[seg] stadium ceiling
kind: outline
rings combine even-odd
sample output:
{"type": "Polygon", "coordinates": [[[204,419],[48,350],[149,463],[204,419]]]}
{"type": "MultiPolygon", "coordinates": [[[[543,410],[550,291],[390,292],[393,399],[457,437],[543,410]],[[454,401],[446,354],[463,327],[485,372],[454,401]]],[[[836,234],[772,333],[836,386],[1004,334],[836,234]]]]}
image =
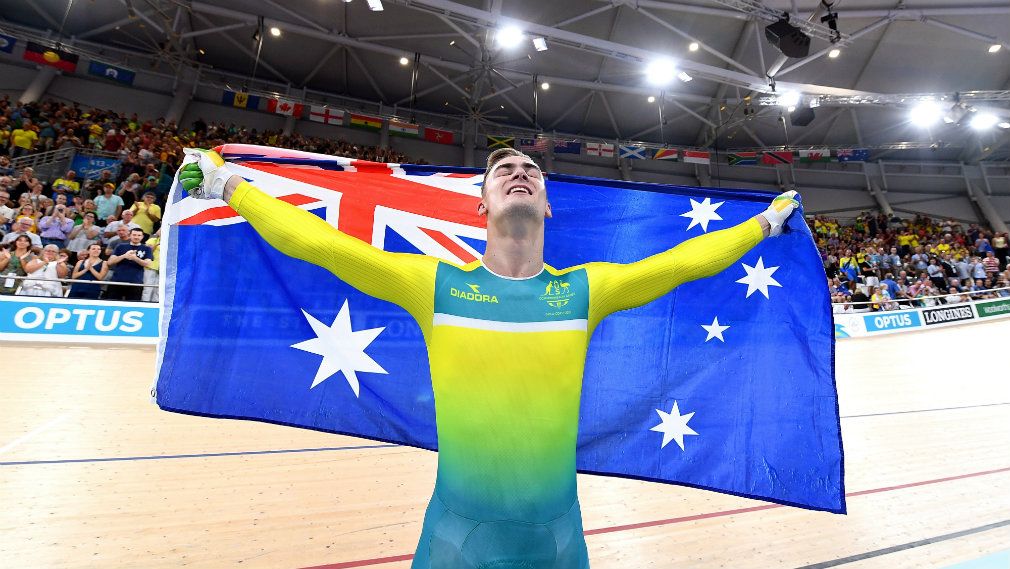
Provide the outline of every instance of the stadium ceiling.
{"type": "Polygon", "coordinates": [[[627,140],[722,149],[785,146],[839,146],[881,148],[898,158],[963,161],[1004,160],[1010,156],[1010,128],[972,129],[965,118],[924,128],[909,121],[909,109],[929,96],[947,110],[960,103],[962,109],[995,114],[1001,122],[1010,121],[1010,2],[989,0],[568,0],[352,0],[0,0],[0,24],[33,29],[55,41],[62,24],[62,41],[86,51],[101,50],[138,69],[176,74],[199,66],[201,81],[225,73],[236,82],[288,94],[325,93],[383,104],[387,111],[439,113],[477,121],[479,131],[495,134],[542,132],[604,140],[627,140]],[[809,57],[788,59],[765,39],[764,28],[784,15],[811,38],[809,57]],[[817,105],[814,119],[808,126],[792,126],[788,112],[776,100],[789,92],[802,95],[798,106],[817,105]],[[683,76],[659,87],[648,83],[647,65],[664,58],[683,76]],[[496,32],[511,25],[526,34],[517,47],[500,47],[496,32]],[[820,19],[829,13],[837,14],[837,35],[820,19]],[[531,40],[542,37],[547,49],[539,52],[531,40]],[[253,38],[262,29],[262,45],[253,38]]]}

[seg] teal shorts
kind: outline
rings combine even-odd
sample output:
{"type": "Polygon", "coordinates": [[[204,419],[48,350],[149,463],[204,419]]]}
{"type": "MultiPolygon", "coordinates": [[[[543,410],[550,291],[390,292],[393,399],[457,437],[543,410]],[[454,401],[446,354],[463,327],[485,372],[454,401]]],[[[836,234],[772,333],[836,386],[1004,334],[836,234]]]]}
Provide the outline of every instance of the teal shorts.
{"type": "Polygon", "coordinates": [[[589,569],[589,564],[581,520],[581,513],[577,499],[567,513],[546,523],[503,521],[478,521],[460,516],[447,508],[435,493],[432,498],[426,512],[420,540],[411,567],[415,569],[589,569]]]}

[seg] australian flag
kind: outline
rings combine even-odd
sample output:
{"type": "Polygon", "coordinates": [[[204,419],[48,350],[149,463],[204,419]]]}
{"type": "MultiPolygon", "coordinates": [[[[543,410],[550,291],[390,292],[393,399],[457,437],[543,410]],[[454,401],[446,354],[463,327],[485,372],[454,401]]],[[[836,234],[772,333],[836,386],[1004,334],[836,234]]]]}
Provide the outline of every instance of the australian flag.
{"type": "MultiPolygon", "coordinates": [[[[577,461],[582,472],[679,484],[840,514],[845,511],[839,419],[833,367],[833,326],[823,269],[808,228],[797,211],[782,237],[767,239],[719,275],[683,285],[650,304],[610,316],[597,327],[590,344],[583,382],[577,461]]],[[[421,330],[404,309],[362,294],[323,269],[276,252],[227,204],[186,197],[177,183],[171,198],[163,256],[165,304],[155,397],[162,409],[215,417],[254,419],[436,450],[435,406],[421,330]]],[[[226,145],[219,150],[235,171],[269,194],[318,215],[343,232],[385,250],[426,254],[461,264],[479,259],[486,246],[485,218],[477,216],[482,170],[372,163],[316,154],[243,145],[226,145]]],[[[545,260],[557,268],[593,261],[634,262],[701,234],[736,225],[761,212],[775,195],[750,191],[658,185],[553,175],[547,185],[554,216],[547,222],[545,260]]]]}

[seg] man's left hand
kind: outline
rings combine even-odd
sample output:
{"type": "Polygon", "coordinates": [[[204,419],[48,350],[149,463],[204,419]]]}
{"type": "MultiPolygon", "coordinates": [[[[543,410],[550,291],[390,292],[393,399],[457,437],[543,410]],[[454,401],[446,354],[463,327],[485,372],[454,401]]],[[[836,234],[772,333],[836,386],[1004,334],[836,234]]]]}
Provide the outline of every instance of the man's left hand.
{"type": "Polygon", "coordinates": [[[797,192],[793,190],[784,193],[776,197],[765,211],[761,214],[769,224],[769,235],[774,237],[781,234],[786,221],[792,213],[799,205],[799,197],[797,192]]]}

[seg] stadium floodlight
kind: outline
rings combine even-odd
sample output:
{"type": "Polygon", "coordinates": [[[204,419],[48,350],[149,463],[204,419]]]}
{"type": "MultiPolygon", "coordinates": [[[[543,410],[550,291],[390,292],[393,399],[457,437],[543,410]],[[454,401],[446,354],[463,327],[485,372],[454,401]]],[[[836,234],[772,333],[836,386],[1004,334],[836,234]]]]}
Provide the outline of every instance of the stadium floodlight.
{"type": "Polygon", "coordinates": [[[988,49],[988,53],[993,54],[997,53],[1002,49],[1002,45],[1000,44],[992,44],[988,49]]]}
{"type": "Polygon", "coordinates": [[[404,56],[399,58],[399,63],[404,66],[408,65],[409,63],[409,59],[406,57],[404,56]]]}
{"type": "Polygon", "coordinates": [[[653,103],[656,101],[656,97],[654,96],[650,96],[647,98],[647,102],[649,103],[653,103]]]}
{"type": "Polygon", "coordinates": [[[550,84],[547,82],[543,82],[541,85],[541,89],[545,90],[549,90],[550,88],[550,84]]]}
{"type": "Polygon", "coordinates": [[[983,112],[975,112],[970,120],[969,125],[976,130],[986,130],[996,126],[999,120],[994,114],[983,112]]]}
{"type": "Polygon", "coordinates": [[[272,36],[276,37],[280,37],[281,35],[281,30],[277,27],[271,27],[269,31],[272,36]]]}
{"type": "Polygon", "coordinates": [[[535,48],[538,52],[546,51],[548,48],[545,38],[541,37],[537,37],[533,39],[533,44],[535,48]]]}
{"type": "Polygon", "coordinates": [[[688,82],[693,80],[693,77],[688,74],[682,71],[678,73],[677,77],[683,82],[688,82]]]}
{"type": "Polygon", "coordinates": [[[1010,122],[1004,121],[1005,122],[1000,122],[997,126],[1002,129],[1010,129],[1010,122]]]}
{"type": "Polygon", "coordinates": [[[381,0],[367,0],[367,5],[371,11],[383,11],[383,6],[381,0]]]}
{"type": "Polygon", "coordinates": [[[969,111],[968,107],[960,103],[955,103],[943,116],[943,121],[948,124],[961,124],[962,119],[967,115],[969,111]]]}
{"type": "Polygon", "coordinates": [[[941,107],[936,101],[923,101],[912,108],[909,114],[909,120],[917,126],[924,127],[932,126],[941,120],[943,116],[943,112],[941,107]]]}
{"type": "Polygon", "coordinates": [[[784,91],[777,97],[777,103],[779,106],[790,107],[798,107],[801,98],[799,93],[795,91],[784,91]]]}
{"type": "Polygon", "coordinates": [[[676,66],[672,59],[662,58],[650,62],[645,69],[646,81],[653,85],[660,86],[670,84],[677,74],[676,66]]]}
{"type": "Polygon", "coordinates": [[[829,50],[828,56],[829,58],[834,59],[840,56],[841,50],[837,48],[836,48],[829,50]]]}
{"type": "Polygon", "coordinates": [[[507,49],[514,48],[520,45],[524,39],[524,34],[517,26],[507,26],[498,30],[496,36],[496,40],[499,46],[507,49]]]}
{"type": "Polygon", "coordinates": [[[700,46],[698,42],[691,42],[688,47],[689,51],[693,52],[698,51],[698,50],[700,46]]]}

